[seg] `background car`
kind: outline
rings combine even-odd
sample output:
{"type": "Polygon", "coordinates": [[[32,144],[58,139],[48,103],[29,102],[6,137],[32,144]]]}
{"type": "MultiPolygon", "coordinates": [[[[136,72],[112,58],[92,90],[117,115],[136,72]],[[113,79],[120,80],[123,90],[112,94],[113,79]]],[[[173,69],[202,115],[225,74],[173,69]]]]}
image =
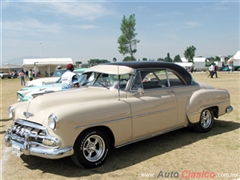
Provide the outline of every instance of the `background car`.
{"type": "MultiPolygon", "coordinates": [[[[61,77],[56,77],[59,79],[54,83],[38,86],[34,85],[36,86],[25,87],[21,89],[22,90],[16,92],[18,101],[20,102],[25,101],[27,101],[32,98],[32,94],[42,94],[62,90],[61,79],[61,77]]],[[[88,69],[86,68],[76,68],[74,71],[74,72],[78,77],[80,86],[84,84],[84,80],[87,81],[83,78],[86,78],[86,76],[81,76],[84,71],[88,69]]]]}
{"type": "Polygon", "coordinates": [[[225,66],[222,70],[223,71],[230,71],[230,70],[229,66],[225,66]]]}
{"type": "Polygon", "coordinates": [[[27,81],[25,84],[26,87],[36,86],[40,86],[56,83],[58,81],[61,76],[66,70],[64,69],[58,69],[54,72],[53,76],[44,78],[41,78],[35,79],[31,81],[27,81]]]}
{"type": "Polygon", "coordinates": [[[12,76],[12,74],[7,72],[1,72],[0,75],[0,79],[9,78],[13,77],[12,76]]]}

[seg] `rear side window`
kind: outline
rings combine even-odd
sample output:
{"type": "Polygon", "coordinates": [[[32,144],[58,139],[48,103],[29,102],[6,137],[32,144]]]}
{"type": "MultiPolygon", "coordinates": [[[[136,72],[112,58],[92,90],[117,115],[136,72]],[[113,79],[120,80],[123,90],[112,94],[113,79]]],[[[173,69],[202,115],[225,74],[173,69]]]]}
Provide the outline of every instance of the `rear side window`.
{"type": "Polygon", "coordinates": [[[167,72],[170,86],[178,86],[185,85],[181,79],[180,80],[178,76],[177,76],[172,72],[169,71],[167,72]]]}
{"type": "Polygon", "coordinates": [[[173,72],[166,70],[161,69],[157,70],[156,69],[152,70],[138,70],[132,87],[132,90],[136,90],[139,88],[147,89],[151,89],[167,87],[184,85],[183,81],[175,74],[173,72]]]}

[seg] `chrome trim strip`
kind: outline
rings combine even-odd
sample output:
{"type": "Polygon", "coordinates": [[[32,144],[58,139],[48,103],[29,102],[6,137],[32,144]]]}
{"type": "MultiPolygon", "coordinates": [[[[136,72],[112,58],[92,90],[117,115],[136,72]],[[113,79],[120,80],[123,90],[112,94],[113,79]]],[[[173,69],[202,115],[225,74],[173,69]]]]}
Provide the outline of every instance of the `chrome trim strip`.
{"type": "Polygon", "coordinates": [[[81,126],[77,126],[76,129],[78,129],[86,127],[90,127],[98,125],[101,125],[114,122],[120,121],[124,121],[131,118],[131,116],[129,116],[127,117],[122,118],[111,120],[105,121],[93,124],[89,124],[81,126]]]}
{"type": "Polygon", "coordinates": [[[177,108],[171,108],[169,109],[165,110],[167,109],[156,111],[150,112],[142,114],[139,114],[132,117],[132,118],[136,118],[150,115],[160,113],[164,111],[165,112],[174,110],[177,108]]]}

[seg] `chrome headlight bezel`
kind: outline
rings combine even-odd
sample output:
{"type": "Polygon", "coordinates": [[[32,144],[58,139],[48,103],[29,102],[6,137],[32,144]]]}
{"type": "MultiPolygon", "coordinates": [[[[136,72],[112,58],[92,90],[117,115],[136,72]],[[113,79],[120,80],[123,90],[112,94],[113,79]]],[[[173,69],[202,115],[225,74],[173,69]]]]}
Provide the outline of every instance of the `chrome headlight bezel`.
{"type": "Polygon", "coordinates": [[[49,127],[53,130],[56,130],[58,122],[58,119],[56,115],[54,114],[50,114],[48,118],[48,123],[49,127]]]}
{"type": "Polygon", "coordinates": [[[8,109],[8,114],[10,119],[14,119],[15,117],[15,110],[13,106],[10,106],[8,109]]]}

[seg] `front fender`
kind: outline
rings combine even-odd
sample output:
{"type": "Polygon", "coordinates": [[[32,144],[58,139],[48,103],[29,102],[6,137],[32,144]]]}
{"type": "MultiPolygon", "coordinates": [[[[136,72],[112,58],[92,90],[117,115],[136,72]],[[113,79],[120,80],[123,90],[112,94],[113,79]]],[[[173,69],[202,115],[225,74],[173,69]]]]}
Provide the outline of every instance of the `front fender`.
{"type": "Polygon", "coordinates": [[[227,90],[221,89],[201,89],[193,93],[187,105],[186,110],[188,119],[190,122],[191,123],[197,123],[200,119],[200,115],[202,111],[203,110],[207,108],[214,107],[218,107],[219,109],[223,109],[222,106],[223,104],[225,108],[225,104],[230,104],[230,96],[227,90]]]}
{"type": "MultiPolygon", "coordinates": [[[[131,114],[129,105],[125,101],[111,100],[107,100],[106,102],[98,101],[91,101],[93,102],[75,104],[64,108],[65,109],[59,108],[58,110],[52,111],[59,119],[57,129],[53,131],[49,130],[51,134],[53,133],[57,135],[63,146],[72,146],[75,142],[76,139],[81,132],[86,129],[95,127],[104,126],[111,130],[114,137],[115,146],[125,143],[126,141],[130,141],[132,129],[131,122],[131,114]]],[[[47,125],[47,116],[44,123],[47,125]]]]}

